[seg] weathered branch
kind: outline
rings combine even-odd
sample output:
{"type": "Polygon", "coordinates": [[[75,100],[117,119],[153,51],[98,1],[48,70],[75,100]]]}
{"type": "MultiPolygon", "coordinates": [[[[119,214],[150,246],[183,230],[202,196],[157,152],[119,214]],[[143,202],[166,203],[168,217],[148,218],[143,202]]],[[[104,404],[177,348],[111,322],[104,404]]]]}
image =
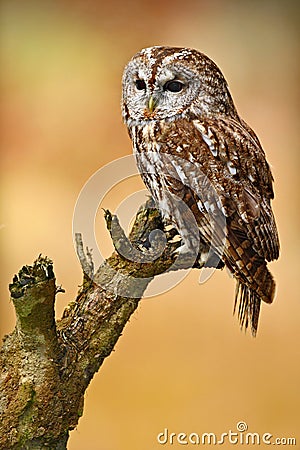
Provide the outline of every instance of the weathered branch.
{"type": "Polygon", "coordinates": [[[174,252],[181,242],[174,238],[176,231],[172,228],[167,234],[163,233],[164,227],[159,213],[150,200],[138,212],[130,236],[126,237],[116,217],[105,211],[105,217],[116,251],[99,268],[95,274],[90,251],[85,254],[80,234],[76,236],[77,250],[84,274],[83,283],[74,302],[70,303],[64,312],[62,318],[55,323],[54,308],[55,294],[62,289],[56,286],[52,263],[48,258],[40,256],[33,265],[23,267],[10,286],[11,297],[16,311],[17,321],[15,330],[5,338],[0,355],[1,381],[0,394],[0,448],[44,449],[65,449],[69,433],[76,425],[83,412],[84,391],[106,357],[111,353],[125,325],[136,308],[146,288],[156,275],[172,270],[190,267],[193,263],[189,257],[179,257],[174,252]]]}

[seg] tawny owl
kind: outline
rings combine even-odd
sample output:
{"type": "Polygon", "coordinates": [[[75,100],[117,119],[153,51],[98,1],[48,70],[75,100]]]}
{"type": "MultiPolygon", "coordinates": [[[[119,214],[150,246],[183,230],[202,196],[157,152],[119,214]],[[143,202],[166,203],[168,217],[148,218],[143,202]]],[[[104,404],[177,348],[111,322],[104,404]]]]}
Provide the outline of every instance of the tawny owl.
{"type": "Polygon", "coordinates": [[[250,323],[253,336],[257,330],[261,300],[268,303],[274,301],[275,283],[266,263],[279,257],[279,241],[275,222],[270,203],[273,198],[272,175],[259,140],[254,132],[239,116],[222,73],[213,61],[203,54],[193,49],[156,46],[144,49],[133,57],[124,70],[122,107],[124,121],[127,126],[140,172],[146,185],[164,216],[173,222],[183,241],[182,252],[198,251],[199,242],[205,242],[219,260],[219,265],[225,265],[237,281],[235,301],[241,326],[247,328],[250,323]],[[197,225],[196,233],[182,206],[182,202],[189,208],[197,225]]]}

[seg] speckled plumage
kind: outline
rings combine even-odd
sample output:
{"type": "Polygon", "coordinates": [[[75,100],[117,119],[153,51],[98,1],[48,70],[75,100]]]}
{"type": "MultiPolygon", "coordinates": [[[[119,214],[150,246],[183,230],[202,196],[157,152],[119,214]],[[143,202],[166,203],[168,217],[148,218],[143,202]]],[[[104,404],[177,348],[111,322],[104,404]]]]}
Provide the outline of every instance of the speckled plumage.
{"type": "Polygon", "coordinates": [[[207,56],[193,49],[164,47],[152,47],[143,50],[135,55],[125,68],[123,78],[123,117],[132,140],[138,166],[144,181],[165,217],[172,221],[183,239],[183,251],[194,251],[200,240],[213,247],[214,252],[228,268],[237,281],[235,305],[239,304],[238,313],[241,325],[247,328],[249,323],[254,336],[256,334],[261,300],[271,304],[274,298],[275,282],[267,267],[267,262],[279,257],[279,241],[270,201],[274,197],[272,185],[273,178],[263,150],[257,137],[250,127],[239,117],[229,92],[227,84],[220,70],[207,56]],[[188,206],[196,220],[197,228],[190,226],[179,202],[188,206]]]}

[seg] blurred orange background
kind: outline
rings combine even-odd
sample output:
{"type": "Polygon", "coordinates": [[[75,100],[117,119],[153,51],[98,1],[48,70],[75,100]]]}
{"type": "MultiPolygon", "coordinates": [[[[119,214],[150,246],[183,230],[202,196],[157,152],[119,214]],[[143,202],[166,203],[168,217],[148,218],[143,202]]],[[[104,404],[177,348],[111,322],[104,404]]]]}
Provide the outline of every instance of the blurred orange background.
{"type": "MultiPolygon", "coordinates": [[[[237,319],[232,317],[234,282],[225,271],[216,273],[206,284],[198,285],[199,272],[193,271],[174,289],[164,294],[143,300],[124,332],[114,351],[94,378],[86,394],[84,414],[70,438],[68,449],[111,450],[149,450],[161,448],[155,437],[166,428],[171,432],[199,433],[236,431],[236,422],[244,420],[250,432],[271,433],[274,437],[296,437],[300,446],[299,425],[300,421],[299,278],[299,90],[300,80],[299,47],[299,1],[184,0],[108,2],[84,1],[1,1],[1,195],[2,199],[1,240],[1,334],[12,332],[15,320],[13,306],[9,300],[8,285],[22,265],[31,263],[41,252],[53,259],[57,280],[66,290],[66,294],[57,296],[57,317],[74,297],[82,277],[72,241],[72,216],[77,197],[86,180],[104,164],[131,153],[131,146],[120,113],[121,78],[124,65],[141,48],[158,44],[193,47],[203,51],[217,63],[224,73],[241,116],[254,128],[261,140],[274,173],[276,198],[273,204],[280,234],[282,250],[280,260],[269,265],[279,286],[273,306],[263,305],[257,339],[240,332],[237,319]]],[[[97,233],[107,256],[111,248],[101,213],[97,217],[97,233]]],[[[105,206],[114,210],[127,191],[111,195],[105,206]]],[[[143,188],[139,179],[130,183],[131,191],[143,188]]]]}

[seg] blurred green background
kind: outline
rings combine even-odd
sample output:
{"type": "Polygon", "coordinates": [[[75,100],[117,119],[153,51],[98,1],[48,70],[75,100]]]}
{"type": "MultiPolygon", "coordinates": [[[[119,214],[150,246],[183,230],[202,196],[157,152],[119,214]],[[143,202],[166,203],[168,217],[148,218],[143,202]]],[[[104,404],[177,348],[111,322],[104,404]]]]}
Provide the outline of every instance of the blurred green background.
{"type": "MultiPolygon", "coordinates": [[[[1,2],[0,28],[1,62],[1,282],[0,324],[2,335],[13,330],[15,320],[13,307],[9,300],[8,283],[23,264],[31,264],[40,252],[53,258],[57,280],[66,290],[66,294],[57,297],[57,317],[73,298],[81,281],[81,273],[72,242],[72,214],[77,197],[86,180],[104,164],[131,153],[131,146],[120,113],[121,78],[124,65],[142,47],[159,44],[194,47],[209,55],[222,69],[240,113],[259,135],[274,173],[276,197],[274,207],[280,234],[282,249],[280,261],[270,264],[278,285],[276,302],[271,306],[263,305],[258,336],[255,340],[240,332],[236,318],[232,317],[234,282],[225,271],[216,273],[206,284],[198,285],[199,272],[194,271],[178,286],[165,294],[144,300],[126,328],[113,353],[93,380],[86,394],[84,415],[71,435],[69,450],[150,450],[162,447],[156,441],[157,434],[167,427],[170,432],[220,433],[236,429],[236,422],[244,420],[252,432],[271,433],[276,437],[297,437],[300,444],[299,423],[300,384],[299,315],[299,130],[299,1],[184,0],[107,2],[85,1],[5,1],[1,2]]],[[[96,230],[108,255],[111,247],[100,213],[96,230]]],[[[113,210],[122,199],[117,192],[106,205],[113,210]]],[[[141,181],[135,180],[129,189],[141,189],[141,181]]]]}

